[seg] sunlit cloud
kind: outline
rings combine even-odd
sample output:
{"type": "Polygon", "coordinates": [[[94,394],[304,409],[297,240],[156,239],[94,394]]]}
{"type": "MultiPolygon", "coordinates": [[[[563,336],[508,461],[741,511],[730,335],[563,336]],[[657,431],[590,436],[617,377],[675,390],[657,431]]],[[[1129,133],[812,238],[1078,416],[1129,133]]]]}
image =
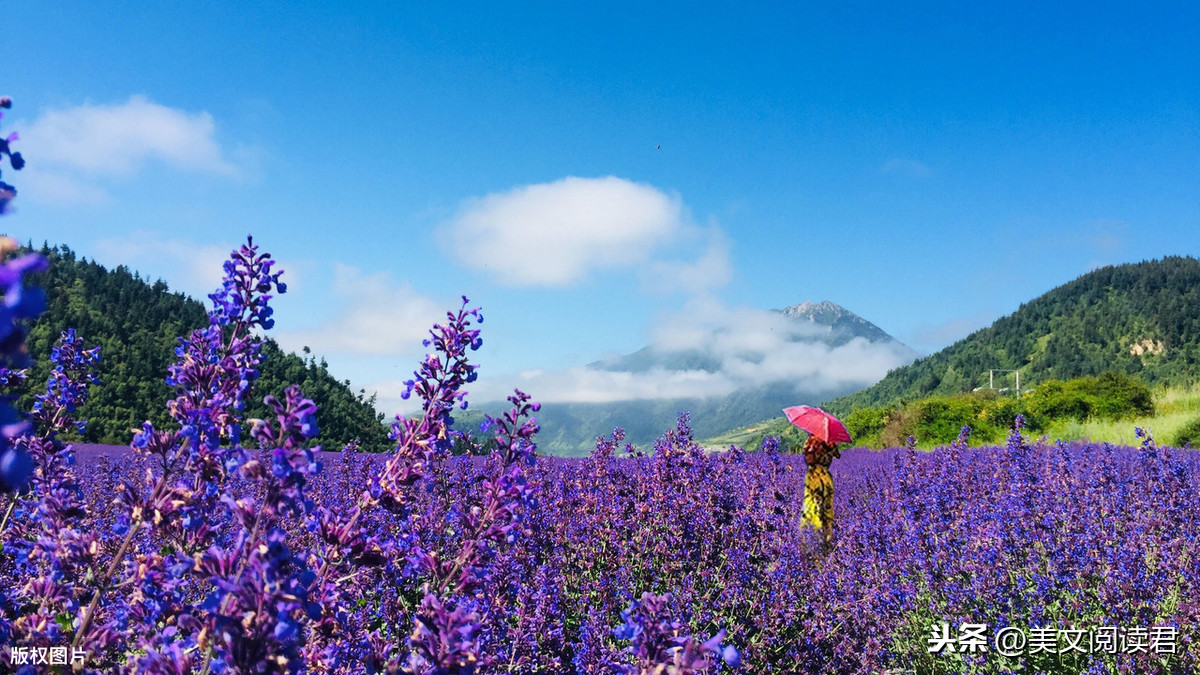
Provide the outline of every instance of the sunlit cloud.
{"type": "Polygon", "coordinates": [[[643,286],[651,293],[685,293],[691,295],[723,287],[733,279],[733,270],[730,258],[730,240],[715,226],[703,231],[691,229],[698,234],[702,234],[708,241],[704,249],[694,260],[662,259],[651,260],[641,267],[643,286]]]}
{"type": "Polygon", "coordinates": [[[499,283],[511,286],[566,286],[583,280],[597,270],[635,266],[651,258],[652,252],[675,237],[686,224],[681,198],[648,185],[611,176],[602,178],[569,177],[550,183],[530,185],[468,201],[440,230],[442,240],[449,253],[465,265],[492,276],[499,283]]]}
{"type": "MultiPolygon", "coordinates": [[[[20,150],[30,160],[22,175],[22,196],[41,202],[76,204],[101,204],[110,200],[104,184],[133,176],[147,166],[157,164],[179,171],[237,178],[242,173],[218,142],[214,118],[207,112],[192,112],[155,103],[143,96],[134,96],[123,103],[111,104],[86,103],[78,106],[44,110],[20,131],[20,150]]],[[[245,154],[243,149],[232,154],[245,154]]]]}
{"type": "Polygon", "coordinates": [[[421,349],[421,341],[427,337],[430,327],[445,315],[442,305],[419,293],[410,284],[394,282],[386,272],[367,274],[352,266],[335,264],[332,288],[333,304],[339,308],[331,317],[312,329],[281,331],[275,337],[285,349],[298,350],[305,346],[320,354],[387,356],[411,356],[421,349]]]}

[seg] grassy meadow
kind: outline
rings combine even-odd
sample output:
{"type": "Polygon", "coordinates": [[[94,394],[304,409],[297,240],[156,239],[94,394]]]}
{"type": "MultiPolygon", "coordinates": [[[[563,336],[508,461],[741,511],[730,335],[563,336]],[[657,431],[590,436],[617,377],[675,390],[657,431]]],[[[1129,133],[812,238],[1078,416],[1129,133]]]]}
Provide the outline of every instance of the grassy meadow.
{"type": "MultiPolygon", "coordinates": [[[[1079,441],[1134,446],[1140,442],[1135,435],[1135,428],[1149,429],[1160,443],[1176,444],[1182,432],[1190,425],[1193,430],[1200,424],[1200,384],[1187,387],[1160,386],[1152,389],[1154,408],[1153,413],[1110,418],[1092,416],[1081,420],[1068,417],[1046,419],[1042,428],[1032,435],[1045,435],[1050,440],[1079,441]]],[[[711,448],[728,448],[731,444],[746,447],[757,447],[765,436],[780,436],[785,442],[803,442],[802,434],[791,427],[781,413],[779,417],[738,428],[704,440],[704,445],[711,448]]],[[[917,448],[927,450],[946,444],[950,440],[923,438],[917,434],[917,448]]],[[[869,436],[863,439],[865,446],[879,448],[890,444],[879,442],[878,438],[869,436]]],[[[975,434],[973,446],[986,444],[989,440],[975,434]]]]}
{"type": "Polygon", "coordinates": [[[1154,393],[1155,411],[1153,415],[1132,417],[1120,420],[1089,419],[1084,421],[1070,420],[1059,420],[1051,423],[1045,433],[1053,440],[1089,440],[1095,442],[1108,442],[1119,445],[1136,445],[1135,428],[1150,429],[1155,437],[1165,443],[1173,443],[1184,427],[1200,419],[1200,385],[1187,388],[1157,388],[1154,393]]]}

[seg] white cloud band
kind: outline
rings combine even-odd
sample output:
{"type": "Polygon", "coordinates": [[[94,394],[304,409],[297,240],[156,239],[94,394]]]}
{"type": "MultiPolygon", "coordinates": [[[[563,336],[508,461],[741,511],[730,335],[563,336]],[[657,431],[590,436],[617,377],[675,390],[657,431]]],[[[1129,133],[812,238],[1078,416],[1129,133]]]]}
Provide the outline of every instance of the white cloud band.
{"type": "Polygon", "coordinates": [[[569,177],[550,183],[524,186],[468,202],[455,217],[441,227],[444,246],[465,265],[492,274],[499,283],[512,286],[560,286],[578,282],[596,270],[634,265],[647,259],[653,250],[675,236],[684,225],[684,213],[680,198],[644,184],[610,176],[602,178],[569,177]]]}

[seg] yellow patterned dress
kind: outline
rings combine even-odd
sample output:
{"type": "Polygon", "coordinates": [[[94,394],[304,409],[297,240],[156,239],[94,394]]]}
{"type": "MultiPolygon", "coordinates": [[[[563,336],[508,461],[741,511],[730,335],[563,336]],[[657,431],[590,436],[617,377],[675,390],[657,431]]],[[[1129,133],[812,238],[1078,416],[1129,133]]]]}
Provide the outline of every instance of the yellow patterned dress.
{"type": "Polygon", "coordinates": [[[834,458],[841,457],[837,445],[829,444],[813,436],[806,441],[804,448],[804,455],[807,467],[803,508],[803,517],[805,522],[815,528],[821,530],[826,544],[832,541],[832,526],[834,515],[834,486],[829,468],[834,458]]]}

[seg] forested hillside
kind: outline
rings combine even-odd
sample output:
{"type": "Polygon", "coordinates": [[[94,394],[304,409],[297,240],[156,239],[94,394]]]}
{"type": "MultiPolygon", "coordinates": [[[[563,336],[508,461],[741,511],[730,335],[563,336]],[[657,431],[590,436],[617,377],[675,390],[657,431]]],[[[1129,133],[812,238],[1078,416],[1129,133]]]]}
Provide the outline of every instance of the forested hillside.
{"type": "MultiPolygon", "coordinates": [[[[148,420],[162,424],[166,417],[165,401],[172,394],[165,382],[168,365],[174,361],[178,335],[207,324],[206,305],[170,289],[161,281],[150,282],[121,266],[113,270],[81,258],[65,246],[51,247],[44,245],[39,251],[50,259],[49,272],[31,277],[30,282],[47,291],[47,310],[32,324],[27,346],[35,361],[21,405],[27,409],[32,397],[46,382],[49,351],[63,329],[75,328],[88,345],[101,346],[100,384],[91,388],[91,397],[78,416],[90,421],[82,441],[127,445],[133,428],[148,420]]],[[[262,417],[266,412],[261,400],[267,393],[281,394],[287,383],[295,383],[318,404],[320,435],[316,440],[327,449],[336,450],[351,439],[359,438],[367,449],[382,449],[387,441],[381,415],[373,409],[374,398],[351,391],[348,381],[339,381],[328,372],[325,362],[282,352],[274,340],[267,340],[263,350],[264,362],[248,406],[247,417],[262,417]]]]}
{"type": "Polygon", "coordinates": [[[956,394],[988,385],[988,369],[1020,369],[1023,389],[1042,382],[1112,372],[1134,375],[1148,384],[1190,385],[1200,380],[1200,261],[1190,257],[1170,257],[1160,260],[1106,267],[1090,272],[1021,306],[1016,312],[934,354],[892,371],[875,386],[827,403],[827,409],[843,414],[860,407],[884,405],[936,395],[956,394]]]}

